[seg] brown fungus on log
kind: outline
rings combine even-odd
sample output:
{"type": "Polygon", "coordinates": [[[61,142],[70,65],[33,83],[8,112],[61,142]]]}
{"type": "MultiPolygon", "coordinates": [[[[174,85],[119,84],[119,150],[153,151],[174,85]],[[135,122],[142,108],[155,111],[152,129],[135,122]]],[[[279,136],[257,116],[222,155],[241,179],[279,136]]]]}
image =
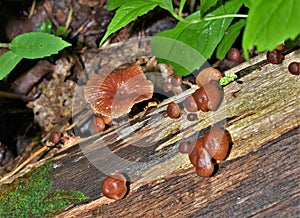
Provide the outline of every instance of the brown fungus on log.
{"type": "Polygon", "coordinates": [[[105,178],[102,184],[102,191],[104,195],[105,196],[111,199],[115,199],[116,200],[124,198],[128,190],[126,183],[126,179],[122,174],[118,173],[115,173],[105,178]]]}
{"type": "Polygon", "coordinates": [[[84,95],[86,99],[91,105],[96,115],[101,115],[113,118],[117,118],[129,113],[133,105],[137,103],[151,98],[153,94],[153,86],[152,82],[147,79],[143,72],[141,66],[137,65],[125,68],[116,69],[109,73],[105,72],[94,76],[88,81],[86,86],[84,90],[84,95]]]}
{"type": "Polygon", "coordinates": [[[267,51],[266,58],[267,56],[267,60],[269,63],[276,64],[280,64],[282,61],[284,57],[279,51],[275,49],[276,50],[271,51],[267,51]]]}
{"type": "Polygon", "coordinates": [[[210,83],[212,81],[219,81],[222,77],[222,75],[220,71],[215,68],[211,67],[207,67],[209,68],[204,68],[204,69],[200,71],[196,77],[196,84],[200,87],[204,86],[206,84],[210,83]]]}
{"type": "Polygon", "coordinates": [[[205,177],[209,177],[213,174],[215,170],[215,166],[210,155],[206,149],[204,148],[202,151],[202,152],[198,158],[198,161],[196,167],[196,172],[198,176],[205,177]]]}
{"type": "Polygon", "coordinates": [[[210,155],[210,156],[216,160],[224,160],[228,157],[230,150],[230,140],[228,136],[227,135],[225,130],[219,128],[213,127],[205,134],[204,139],[204,146],[210,155]]]}
{"type": "Polygon", "coordinates": [[[190,96],[186,98],[184,102],[184,106],[187,111],[190,112],[197,112],[198,110],[198,108],[195,100],[193,96],[190,96]]]}
{"type": "Polygon", "coordinates": [[[300,73],[300,63],[298,62],[291,62],[288,67],[289,72],[294,75],[299,75],[300,73]]]}
{"type": "Polygon", "coordinates": [[[173,102],[170,102],[167,107],[166,111],[168,116],[173,119],[178,118],[180,115],[180,109],[177,103],[173,102]]]}
{"type": "Polygon", "coordinates": [[[193,96],[199,109],[204,112],[211,111],[216,111],[221,103],[223,99],[224,95],[224,92],[222,88],[218,83],[218,82],[213,81],[203,86],[195,91],[192,96],[193,96]]]}

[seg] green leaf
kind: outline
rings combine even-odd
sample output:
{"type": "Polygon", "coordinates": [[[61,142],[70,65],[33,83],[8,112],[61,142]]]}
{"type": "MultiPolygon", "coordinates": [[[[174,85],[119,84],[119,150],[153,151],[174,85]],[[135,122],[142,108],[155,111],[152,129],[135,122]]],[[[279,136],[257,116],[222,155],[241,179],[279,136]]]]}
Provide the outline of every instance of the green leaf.
{"type": "Polygon", "coordinates": [[[252,4],[253,0],[243,0],[243,4],[248,8],[250,8],[252,4]]]}
{"type": "Polygon", "coordinates": [[[52,28],[52,23],[48,18],[48,20],[39,25],[36,30],[37,32],[41,32],[51,34],[52,28]]]}
{"type": "Polygon", "coordinates": [[[118,8],[125,3],[129,1],[127,0],[109,0],[106,6],[107,9],[110,10],[116,10],[114,9],[118,8]]]}
{"type": "Polygon", "coordinates": [[[173,5],[172,0],[162,0],[159,2],[159,6],[164,9],[172,13],[174,11],[173,9],[173,5]]]}
{"type": "Polygon", "coordinates": [[[146,1],[142,0],[137,0],[133,1],[126,1],[126,3],[122,4],[118,10],[117,10],[115,15],[109,25],[107,30],[100,43],[100,45],[102,45],[104,41],[108,38],[108,36],[125,26],[132,21],[137,17],[147,13],[148,12],[158,5],[161,2],[158,0],[150,0],[146,1]]]}
{"type": "Polygon", "coordinates": [[[32,59],[37,58],[41,58],[52,55],[52,54],[56,54],[61,50],[66,47],[71,46],[71,44],[63,40],[59,37],[50,34],[38,32],[32,32],[28,33],[25,33],[18,36],[14,38],[10,44],[10,49],[16,54],[24,58],[32,59]]]}
{"type": "Polygon", "coordinates": [[[182,75],[188,75],[194,70],[198,68],[206,61],[206,58],[201,55],[198,51],[186,43],[168,37],[160,36],[156,36],[151,39],[152,51],[155,55],[161,62],[171,64],[175,70],[175,74],[182,75]]]}
{"type": "Polygon", "coordinates": [[[1,80],[12,71],[12,70],[21,60],[23,58],[17,55],[13,52],[11,51],[7,51],[7,52],[0,56],[0,80],[1,80]]]}
{"type": "Polygon", "coordinates": [[[70,29],[66,29],[66,27],[64,26],[59,26],[56,31],[55,35],[64,37],[65,38],[70,34],[71,30],[70,29]]]}
{"type": "Polygon", "coordinates": [[[225,57],[228,51],[231,47],[240,33],[246,22],[245,20],[239,20],[239,21],[230,26],[226,32],[222,40],[218,46],[216,53],[217,58],[222,59],[225,57]]]}
{"type": "MultiPolygon", "coordinates": [[[[155,56],[159,59],[170,60],[170,64],[174,62],[173,57],[176,57],[177,65],[181,65],[183,68],[174,67],[175,71],[175,74],[186,75],[190,74],[194,70],[200,67],[205,61],[205,59],[209,59],[217,46],[223,37],[225,31],[231,23],[232,18],[223,18],[211,20],[200,20],[200,14],[197,11],[189,16],[183,21],[179,22],[175,28],[173,29],[162,32],[153,37],[152,46],[152,50],[155,56]],[[175,40],[187,45],[185,48],[193,48],[192,54],[194,54],[196,50],[198,54],[195,56],[186,56],[188,52],[182,52],[175,47],[181,43],[174,43],[175,40]],[[155,37],[163,37],[171,40],[164,40],[164,45],[155,37]],[[187,67],[187,59],[196,61],[191,66],[187,67]],[[197,59],[202,56],[204,58],[197,59]]],[[[203,18],[211,18],[216,16],[235,13],[238,11],[242,4],[239,0],[233,0],[225,3],[225,4],[214,10],[203,18]]]]}
{"type": "Polygon", "coordinates": [[[219,0],[200,0],[200,13],[202,17],[205,15],[205,11],[206,12],[211,8],[214,6],[216,6],[216,5],[219,0]]]}
{"type": "Polygon", "coordinates": [[[260,52],[268,50],[273,50],[278,45],[284,41],[288,39],[294,39],[300,32],[300,27],[299,23],[300,19],[300,7],[299,0],[274,0],[272,1],[260,0],[253,1],[248,15],[247,22],[244,33],[243,41],[242,43],[244,51],[246,57],[248,57],[247,49],[253,49],[253,46],[256,46],[258,51],[260,52]]]}

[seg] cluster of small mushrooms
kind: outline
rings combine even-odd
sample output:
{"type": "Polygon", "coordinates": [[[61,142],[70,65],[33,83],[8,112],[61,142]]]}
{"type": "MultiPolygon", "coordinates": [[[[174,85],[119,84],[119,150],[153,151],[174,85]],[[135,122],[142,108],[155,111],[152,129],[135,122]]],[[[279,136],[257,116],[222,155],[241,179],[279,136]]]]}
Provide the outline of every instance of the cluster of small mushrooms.
{"type": "MultiPolygon", "coordinates": [[[[184,154],[188,154],[191,162],[196,168],[197,175],[204,177],[210,177],[215,171],[215,164],[217,160],[224,160],[228,157],[230,150],[230,138],[224,129],[213,127],[207,132],[203,138],[198,138],[192,142],[181,142],[179,146],[179,151],[184,154]]],[[[196,83],[199,87],[193,94],[185,99],[183,104],[186,111],[188,111],[187,119],[192,121],[198,118],[196,112],[200,110],[203,112],[212,111],[216,111],[219,107],[224,97],[224,93],[222,88],[218,82],[222,77],[220,71],[212,67],[208,67],[199,72],[196,78],[196,83]]],[[[181,111],[179,105],[174,102],[170,102],[167,107],[166,111],[168,116],[173,119],[180,117],[181,111]]]]}
{"type": "MultiPolygon", "coordinates": [[[[267,51],[266,57],[268,62],[274,64],[281,64],[284,58],[284,57],[282,54],[282,52],[286,50],[286,47],[282,44],[278,46],[277,47],[275,50],[271,51],[267,51]]],[[[288,67],[288,71],[293,75],[299,75],[300,73],[300,62],[291,62],[288,67]]]]}
{"type": "Polygon", "coordinates": [[[194,167],[195,165],[197,175],[204,177],[209,177],[214,174],[215,170],[216,161],[220,161],[225,160],[228,156],[230,152],[230,138],[228,134],[224,129],[213,127],[205,134],[203,138],[198,138],[192,142],[188,142],[184,141],[180,143],[179,148],[179,152],[190,155],[189,156],[190,161],[194,167]]]}
{"type": "MultiPolygon", "coordinates": [[[[188,119],[192,119],[195,115],[189,115],[200,110],[204,112],[211,111],[216,111],[223,100],[224,94],[222,87],[220,86],[218,82],[222,77],[220,71],[212,67],[208,67],[200,71],[196,78],[196,83],[199,87],[193,94],[185,99],[183,104],[185,108],[189,113],[188,115],[188,119]]],[[[170,102],[167,107],[167,115],[171,118],[178,118],[180,115],[180,108],[176,102],[170,102]]]]}
{"type": "MultiPolygon", "coordinates": [[[[94,122],[97,130],[101,131],[105,129],[106,125],[111,123],[114,118],[118,118],[129,113],[133,105],[137,103],[152,98],[154,88],[152,82],[147,79],[140,65],[134,65],[129,67],[116,69],[111,72],[105,72],[94,76],[88,81],[84,90],[84,97],[91,106],[96,116],[94,122]]],[[[197,175],[204,177],[209,177],[213,175],[216,170],[216,163],[226,159],[230,152],[230,147],[231,141],[230,136],[226,130],[218,127],[212,127],[202,138],[200,137],[190,142],[184,141],[179,144],[179,152],[189,155],[190,162],[195,166],[197,175]]],[[[196,83],[199,87],[193,94],[185,99],[183,105],[187,113],[187,119],[192,121],[197,119],[197,112],[217,111],[223,99],[224,95],[223,88],[218,84],[223,75],[216,69],[211,66],[200,71],[196,78],[196,83]]],[[[128,186],[125,176],[119,173],[114,173],[106,178],[102,184],[102,191],[105,196],[112,199],[122,199],[128,191],[128,186]]],[[[172,91],[176,93],[181,90],[181,84],[184,83],[181,76],[176,75],[170,77],[166,74],[163,89],[166,92],[172,91]]],[[[178,104],[174,102],[170,102],[167,107],[166,111],[168,116],[173,119],[180,117],[181,110],[178,104]]],[[[277,48],[276,50],[267,52],[267,59],[269,63],[278,64],[282,62],[283,56],[277,48]]],[[[231,62],[236,62],[240,59],[241,55],[238,49],[233,48],[227,53],[227,57],[231,62]]],[[[291,73],[299,76],[300,68],[299,62],[291,62],[288,68],[291,73]]],[[[56,132],[51,136],[53,141],[56,143],[61,139],[56,132]]]]}

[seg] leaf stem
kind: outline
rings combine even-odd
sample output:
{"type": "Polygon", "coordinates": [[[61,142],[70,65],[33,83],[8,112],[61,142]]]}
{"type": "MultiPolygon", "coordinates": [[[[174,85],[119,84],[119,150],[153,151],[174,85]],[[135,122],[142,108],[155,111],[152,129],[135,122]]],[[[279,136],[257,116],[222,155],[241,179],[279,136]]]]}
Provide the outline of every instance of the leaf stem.
{"type": "Polygon", "coordinates": [[[180,4],[178,13],[180,17],[182,17],[182,13],[184,6],[186,2],[186,0],[182,0],[181,2],[180,0],[180,4]]]}
{"type": "Polygon", "coordinates": [[[224,15],[217,16],[211,17],[207,17],[201,20],[205,21],[212,20],[227,18],[238,18],[236,17],[243,18],[247,18],[248,15],[242,14],[226,14],[224,15]]]}
{"type": "Polygon", "coordinates": [[[184,18],[183,18],[179,15],[177,14],[173,11],[169,11],[174,18],[180,21],[184,21],[183,22],[185,21],[184,18]]]}
{"type": "Polygon", "coordinates": [[[5,48],[9,48],[9,45],[11,44],[7,43],[0,43],[0,47],[5,48]]]}
{"type": "Polygon", "coordinates": [[[193,24],[198,23],[205,21],[215,20],[219,19],[230,18],[247,18],[248,16],[249,15],[241,14],[226,14],[218,16],[206,17],[202,19],[188,21],[186,20],[183,21],[185,22],[193,24]]]}

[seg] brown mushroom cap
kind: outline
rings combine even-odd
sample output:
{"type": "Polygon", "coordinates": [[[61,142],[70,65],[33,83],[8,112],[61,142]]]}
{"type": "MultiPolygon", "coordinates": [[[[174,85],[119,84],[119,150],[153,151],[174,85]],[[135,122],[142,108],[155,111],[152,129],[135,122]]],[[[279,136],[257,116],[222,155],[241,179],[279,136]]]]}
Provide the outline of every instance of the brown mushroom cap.
{"type": "Polygon", "coordinates": [[[118,173],[115,173],[107,177],[106,178],[103,182],[101,187],[104,195],[105,196],[111,199],[115,199],[116,200],[121,199],[125,196],[127,192],[126,179],[122,174],[118,173]]]}
{"type": "Polygon", "coordinates": [[[192,150],[189,154],[189,158],[191,163],[195,166],[197,166],[198,162],[199,162],[199,158],[203,152],[204,148],[204,142],[202,138],[198,138],[192,142],[191,145],[192,146],[194,146],[192,150]]]}
{"type": "Polygon", "coordinates": [[[228,157],[230,149],[229,140],[225,131],[225,130],[218,128],[214,128],[216,127],[212,128],[207,132],[204,137],[204,146],[209,153],[214,159],[219,160],[224,160],[228,157]]]}
{"type": "Polygon", "coordinates": [[[218,83],[219,82],[213,81],[211,81],[211,82],[203,86],[195,91],[192,96],[193,96],[199,109],[203,111],[203,112],[210,111],[216,111],[221,103],[223,99],[224,95],[224,92],[218,83]]]}
{"type": "Polygon", "coordinates": [[[208,67],[200,71],[196,77],[196,84],[200,87],[211,82],[212,81],[219,81],[222,77],[222,75],[219,70],[216,69],[212,67],[208,67]]]}
{"type": "Polygon", "coordinates": [[[123,69],[116,69],[109,73],[103,73],[94,76],[88,81],[86,86],[84,90],[84,95],[86,99],[91,105],[95,113],[95,114],[102,115],[114,118],[117,118],[130,112],[133,105],[137,103],[148,99],[152,97],[153,93],[153,85],[145,76],[141,67],[141,66],[136,65],[123,69]]]}
{"type": "Polygon", "coordinates": [[[202,153],[200,154],[197,165],[196,166],[196,171],[197,175],[201,176],[202,177],[208,177],[212,175],[214,171],[215,167],[214,168],[214,163],[212,161],[211,157],[206,149],[204,148],[202,153]]]}

